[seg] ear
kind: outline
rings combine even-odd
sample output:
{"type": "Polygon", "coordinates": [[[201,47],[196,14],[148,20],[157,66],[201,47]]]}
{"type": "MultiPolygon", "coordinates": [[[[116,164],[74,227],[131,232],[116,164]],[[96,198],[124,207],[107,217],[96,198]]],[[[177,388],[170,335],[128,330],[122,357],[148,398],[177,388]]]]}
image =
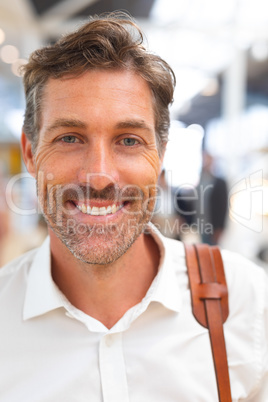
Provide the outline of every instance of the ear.
{"type": "Polygon", "coordinates": [[[27,169],[30,174],[31,174],[34,178],[36,174],[35,170],[35,166],[34,157],[32,151],[32,145],[28,138],[26,136],[24,132],[22,132],[21,139],[21,143],[23,159],[27,169]]]}

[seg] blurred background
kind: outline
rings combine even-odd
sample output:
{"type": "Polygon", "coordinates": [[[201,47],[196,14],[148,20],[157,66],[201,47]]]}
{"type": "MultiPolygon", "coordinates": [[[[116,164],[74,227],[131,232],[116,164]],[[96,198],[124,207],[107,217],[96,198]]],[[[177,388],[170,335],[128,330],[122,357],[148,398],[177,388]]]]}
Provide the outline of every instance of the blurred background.
{"type": "Polygon", "coordinates": [[[0,265],[41,243],[46,234],[46,227],[37,211],[34,180],[27,174],[21,158],[19,140],[23,118],[24,98],[19,68],[36,48],[53,42],[60,36],[78,27],[88,16],[120,9],[129,12],[137,21],[145,33],[149,49],[163,57],[172,67],[178,79],[174,101],[171,110],[172,123],[164,168],[159,181],[159,195],[154,218],[155,223],[165,235],[189,242],[200,241],[216,244],[241,253],[264,267],[268,268],[268,5],[264,0],[0,0],[0,237],[0,265]]]}

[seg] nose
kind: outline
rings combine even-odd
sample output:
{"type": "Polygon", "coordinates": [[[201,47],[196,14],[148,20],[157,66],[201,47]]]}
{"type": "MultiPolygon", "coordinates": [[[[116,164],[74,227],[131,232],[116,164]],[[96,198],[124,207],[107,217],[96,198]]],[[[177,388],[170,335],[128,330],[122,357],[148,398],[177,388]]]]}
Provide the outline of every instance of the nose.
{"type": "Polygon", "coordinates": [[[79,172],[79,182],[89,185],[96,190],[101,190],[110,185],[116,183],[118,179],[118,175],[116,167],[115,159],[113,155],[112,151],[107,145],[100,142],[96,145],[88,145],[88,150],[84,153],[83,158],[79,172]]]}

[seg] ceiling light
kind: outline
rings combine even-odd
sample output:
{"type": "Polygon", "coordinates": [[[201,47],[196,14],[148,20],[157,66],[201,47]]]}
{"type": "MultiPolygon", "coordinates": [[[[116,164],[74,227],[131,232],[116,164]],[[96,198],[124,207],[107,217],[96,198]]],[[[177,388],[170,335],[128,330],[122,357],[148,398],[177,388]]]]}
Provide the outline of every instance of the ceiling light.
{"type": "Polygon", "coordinates": [[[1,48],[0,53],[1,59],[6,63],[11,64],[17,60],[19,56],[19,52],[17,48],[14,46],[10,45],[6,45],[1,48]]]}

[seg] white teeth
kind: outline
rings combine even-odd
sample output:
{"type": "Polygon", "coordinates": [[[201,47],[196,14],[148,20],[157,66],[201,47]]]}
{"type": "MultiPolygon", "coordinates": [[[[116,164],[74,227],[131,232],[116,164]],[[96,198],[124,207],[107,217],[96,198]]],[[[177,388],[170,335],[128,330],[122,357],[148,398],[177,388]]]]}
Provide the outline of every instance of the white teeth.
{"type": "Polygon", "coordinates": [[[99,216],[103,216],[109,214],[113,214],[123,207],[123,205],[118,205],[117,207],[114,203],[111,207],[110,205],[106,208],[107,207],[103,207],[97,208],[99,207],[93,206],[92,208],[88,205],[82,204],[82,206],[78,205],[77,206],[77,207],[82,213],[90,215],[99,216]]]}
{"type": "Polygon", "coordinates": [[[83,213],[87,213],[87,208],[85,204],[83,204],[82,207],[82,211],[83,213]]]}
{"type": "Polygon", "coordinates": [[[92,207],[91,211],[91,215],[99,215],[99,208],[94,206],[95,207],[92,207]]]}

